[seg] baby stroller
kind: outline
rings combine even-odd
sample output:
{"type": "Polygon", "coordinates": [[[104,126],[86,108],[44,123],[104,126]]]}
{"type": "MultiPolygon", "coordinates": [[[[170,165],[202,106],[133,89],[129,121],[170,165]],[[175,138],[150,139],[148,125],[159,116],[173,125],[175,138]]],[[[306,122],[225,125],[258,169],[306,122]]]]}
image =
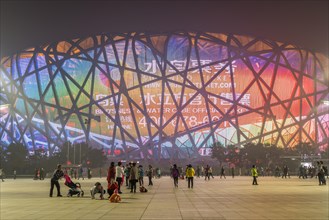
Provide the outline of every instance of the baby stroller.
{"type": "Polygon", "coordinates": [[[69,190],[67,194],[68,197],[72,197],[73,195],[77,195],[79,197],[81,196],[82,197],[84,196],[84,192],[81,188],[81,184],[79,183],[73,183],[73,182],[69,176],[65,174],[64,176],[65,180],[65,183],[64,183],[68,188],[69,186],[69,190]]]}

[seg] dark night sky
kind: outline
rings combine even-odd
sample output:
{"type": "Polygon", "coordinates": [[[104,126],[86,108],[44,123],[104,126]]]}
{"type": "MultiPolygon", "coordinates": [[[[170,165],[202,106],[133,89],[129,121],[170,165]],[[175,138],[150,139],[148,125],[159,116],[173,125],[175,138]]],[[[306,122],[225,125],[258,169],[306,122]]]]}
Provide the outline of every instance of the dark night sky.
{"type": "Polygon", "coordinates": [[[328,0],[290,1],[277,0],[273,1],[252,1],[248,0],[240,1],[172,1],[83,1],[5,1],[1,0],[1,57],[12,54],[22,49],[51,42],[106,32],[149,31],[158,32],[175,30],[192,31],[202,31],[243,34],[296,44],[328,55],[328,0]]]}

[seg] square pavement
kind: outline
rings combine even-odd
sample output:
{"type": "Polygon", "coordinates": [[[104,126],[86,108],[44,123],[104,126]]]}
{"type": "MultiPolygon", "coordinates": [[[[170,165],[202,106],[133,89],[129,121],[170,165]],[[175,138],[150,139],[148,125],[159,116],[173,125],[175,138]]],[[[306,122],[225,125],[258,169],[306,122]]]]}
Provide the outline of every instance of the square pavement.
{"type": "MultiPolygon", "coordinates": [[[[252,177],[244,177],[236,176],[235,178],[229,177],[222,179],[218,177],[206,181],[202,178],[194,178],[194,189],[188,189],[186,180],[179,180],[179,187],[174,189],[173,180],[168,177],[153,180],[154,186],[147,187],[148,192],[133,194],[123,185],[122,203],[111,203],[107,200],[91,200],[90,189],[97,180],[107,187],[106,178],[94,178],[79,181],[85,193],[85,197],[65,197],[68,189],[64,184],[64,180],[60,180],[61,192],[64,197],[49,197],[50,179],[41,180],[19,179],[8,179],[0,183],[0,220],[15,219],[59,219],[63,220],[84,219],[118,219],[122,220],[139,219],[145,220],[168,219],[204,219],[208,220],[241,219],[318,219],[329,220],[328,209],[328,185],[318,186],[318,179],[299,179],[295,177],[288,179],[269,177],[258,177],[259,186],[252,185],[252,177]]],[[[55,187],[54,196],[58,192],[55,187]]],[[[144,178],[146,185],[148,180],[144,178]]]]}

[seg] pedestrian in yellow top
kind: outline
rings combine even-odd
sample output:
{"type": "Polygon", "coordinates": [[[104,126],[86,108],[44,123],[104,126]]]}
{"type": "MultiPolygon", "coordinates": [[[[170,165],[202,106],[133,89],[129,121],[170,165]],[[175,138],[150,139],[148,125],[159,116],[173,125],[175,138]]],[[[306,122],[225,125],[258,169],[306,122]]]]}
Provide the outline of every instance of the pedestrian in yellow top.
{"type": "Polygon", "coordinates": [[[188,180],[188,188],[193,188],[193,179],[195,174],[195,170],[193,168],[191,164],[189,164],[187,169],[186,170],[186,176],[188,180]]]}
{"type": "Polygon", "coordinates": [[[256,169],[255,165],[253,165],[251,171],[251,173],[253,177],[253,181],[252,185],[258,185],[257,180],[258,175],[257,168],[256,169]]]}

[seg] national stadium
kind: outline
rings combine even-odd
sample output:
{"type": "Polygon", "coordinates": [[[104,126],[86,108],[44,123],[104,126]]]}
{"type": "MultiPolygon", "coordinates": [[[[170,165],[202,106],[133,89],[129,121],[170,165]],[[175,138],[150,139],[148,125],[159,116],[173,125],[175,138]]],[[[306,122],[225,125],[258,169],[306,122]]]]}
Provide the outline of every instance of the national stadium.
{"type": "Polygon", "coordinates": [[[108,156],[127,158],[191,158],[210,155],[213,143],[220,142],[225,146],[232,145],[240,147],[249,142],[269,144],[284,148],[293,147],[300,142],[307,142],[321,149],[328,148],[329,124],[329,84],[328,57],[295,45],[254,37],[230,34],[199,32],[177,32],[155,33],[132,32],[130,33],[108,33],[87,37],[62,41],[23,50],[16,54],[2,58],[0,73],[0,136],[2,145],[8,145],[13,142],[22,143],[27,146],[30,152],[40,148],[44,149],[51,155],[59,150],[63,143],[69,141],[74,144],[85,142],[94,147],[103,149],[108,156]]]}

